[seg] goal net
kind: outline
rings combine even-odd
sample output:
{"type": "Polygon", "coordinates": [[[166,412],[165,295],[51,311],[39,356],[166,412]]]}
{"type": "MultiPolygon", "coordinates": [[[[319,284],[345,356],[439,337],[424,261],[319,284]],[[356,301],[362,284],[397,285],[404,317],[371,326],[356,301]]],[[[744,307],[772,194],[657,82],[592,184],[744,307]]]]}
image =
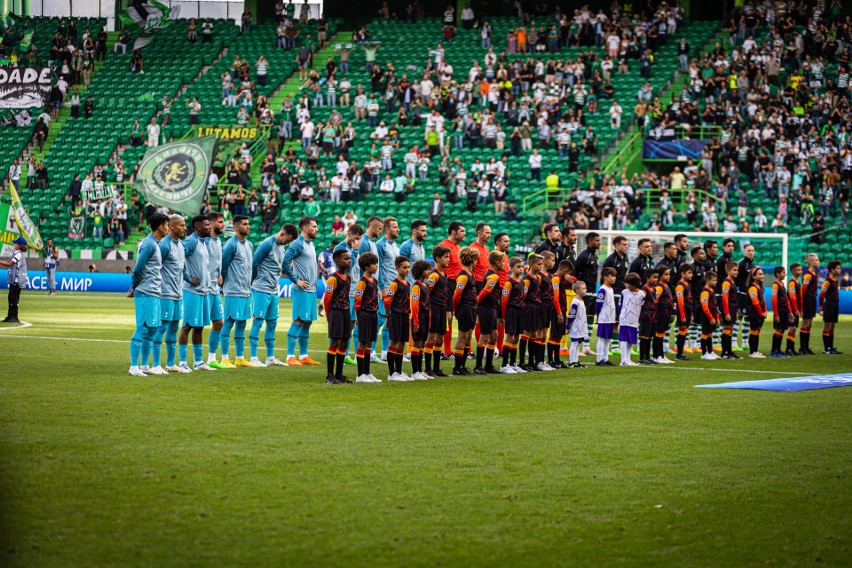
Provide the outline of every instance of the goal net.
{"type": "MultiPolygon", "coordinates": [[[[743,258],[743,249],[748,243],[755,247],[755,264],[771,268],[778,265],[789,266],[788,262],[803,262],[805,258],[791,258],[788,243],[788,235],[784,233],[745,233],[695,232],[636,231],[576,230],[578,239],[576,246],[578,253],[586,248],[586,235],[590,232],[595,232],[601,236],[601,245],[598,256],[600,265],[605,257],[613,252],[613,239],[617,236],[625,236],[628,240],[627,257],[632,262],[638,255],[638,242],[644,238],[649,239],[652,246],[652,256],[656,262],[663,258],[665,244],[674,241],[676,235],[686,235],[689,241],[688,253],[695,246],[702,246],[707,240],[716,241],[719,250],[718,254],[722,253],[723,240],[731,237],[735,242],[733,257],[736,262],[743,258]]],[[[686,261],[691,263],[692,259],[689,255],[686,261]]]]}

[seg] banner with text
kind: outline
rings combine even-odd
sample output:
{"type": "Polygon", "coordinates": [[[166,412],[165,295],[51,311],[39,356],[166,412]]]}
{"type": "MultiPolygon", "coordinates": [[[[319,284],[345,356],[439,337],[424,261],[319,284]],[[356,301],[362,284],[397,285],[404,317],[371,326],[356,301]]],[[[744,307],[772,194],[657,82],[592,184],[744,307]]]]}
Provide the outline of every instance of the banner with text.
{"type": "Polygon", "coordinates": [[[0,108],[21,109],[35,107],[42,107],[46,105],[51,88],[51,70],[47,67],[20,67],[14,68],[0,67],[0,108]]]}

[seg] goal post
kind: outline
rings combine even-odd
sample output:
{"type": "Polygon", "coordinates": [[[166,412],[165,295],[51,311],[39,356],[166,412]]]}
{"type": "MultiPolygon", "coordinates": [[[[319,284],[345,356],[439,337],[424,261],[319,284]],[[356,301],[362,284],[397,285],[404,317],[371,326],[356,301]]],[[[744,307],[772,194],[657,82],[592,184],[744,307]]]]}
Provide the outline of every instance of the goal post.
{"type": "MultiPolygon", "coordinates": [[[[664,245],[668,242],[673,242],[676,235],[686,235],[689,240],[689,251],[695,246],[702,246],[705,241],[712,240],[717,242],[721,254],[723,241],[731,237],[735,242],[734,259],[737,261],[742,258],[742,249],[747,243],[755,246],[755,264],[765,267],[773,267],[778,265],[789,266],[790,255],[788,233],[742,233],[671,231],[649,231],[577,230],[577,241],[576,248],[578,253],[586,248],[585,238],[588,233],[594,232],[601,236],[601,246],[599,252],[599,262],[614,251],[612,241],[617,235],[628,238],[627,256],[631,261],[638,256],[638,240],[648,238],[652,245],[652,255],[656,262],[663,257],[664,245]]],[[[803,262],[804,258],[794,258],[793,261],[803,262]]],[[[691,256],[686,260],[691,263],[691,256]]]]}

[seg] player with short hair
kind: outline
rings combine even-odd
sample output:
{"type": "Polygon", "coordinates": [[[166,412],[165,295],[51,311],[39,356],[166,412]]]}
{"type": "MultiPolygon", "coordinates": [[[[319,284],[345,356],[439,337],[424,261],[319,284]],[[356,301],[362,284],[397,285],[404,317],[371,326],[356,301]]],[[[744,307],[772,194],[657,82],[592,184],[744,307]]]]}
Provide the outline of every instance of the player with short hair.
{"type": "Polygon", "coordinates": [[[749,320],[749,338],[748,343],[750,353],[748,357],[762,359],[766,357],[759,350],[760,331],[765,320],[767,313],[763,288],[764,275],[763,271],[760,267],[756,266],[752,268],[746,281],[746,286],[749,302],[747,313],[749,320]]]}
{"type": "Polygon", "coordinates": [[[301,233],[285,252],[283,259],[283,271],[291,283],[292,322],[287,335],[287,355],[286,364],[290,366],[312,365],[316,366],[321,364],[310,357],[308,349],[311,325],[317,318],[317,304],[316,289],[318,277],[317,256],[314,241],[317,235],[317,224],[315,218],[306,216],[300,219],[298,226],[301,233]],[[297,343],[300,354],[298,360],[295,356],[297,343]]]}
{"type": "MultiPolygon", "coordinates": [[[[147,375],[139,367],[140,356],[143,363],[147,366],[152,347],[152,341],[161,324],[160,305],[160,297],[162,285],[162,259],[159,242],[165,238],[169,229],[169,218],[165,215],[154,213],[148,220],[151,233],[141,241],[137,254],[136,262],[131,275],[131,287],[126,296],[134,298],[136,326],[130,342],[130,362],[129,375],[142,377],[147,375]]],[[[165,374],[165,370],[159,369],[163,372],[153,374],[165,374]]]]}
{"type": "Polygon", "coordinates": [[[637,242],[638,255],[631,263],[628,268],[628,272],[632,272],[638,274],[642,281],[643,287],[646,282],[646,276],[647,271],[655,268],[655,264],[652,255],[653,246],[650,238],[640,238],[637,242]]]}
{"type": "Polygon", "coordinates": [[[678,335],[676,341],[676,360],[687,361],[691,360],[684,353],[687,336],[690,325],[692,321],[693,312],[692,291],[690,284],[694,274],[694,267],[685,263],[679,266],[679,273],[681,277],[675,287],[675,296],[677,304],[677,319],[678,335]]]}
{"type": "Polygon", "coordinates": [[[459,252],[459,261],[462,267],[455,280],[456,283],[452,300],[453,313],[458,323],[458,334],[454,350],[455,362],[452,374],[455,376],[467,376],[472,374],[465,366],[469,351],[469,342],[476,323],[477,313],[476,314],[477,300],[476,286],[472,271],[480,251],[470,247],[462,247],[459,252]]]}
{"type": "MultiPolygon", "coordinates": [[[[459,258],[461,244],[464,240],[466,235],[466,228],[460,221],[452,221],[448,226],[447,231],[448,237],[439,244],[444,247],[448,248],[450,252],[449,261],[446,267],[445,271],[447,278],[447,290],[454,291],[456,287],[456,279],[462,268],[459,258]]],[[[449,357],[452,352],[452,340],[453,328],[452,323],[453,315],[451,311],[448,315],[446,329],[443,338],[443,352],[445,357],[449,357]]]]}
{"type": "Polygon", "coordinates": [[[445,271],[450,259],[450,250],[443,246],[439,245],[433,248],[432,254],[435,264],[434,268],[423,283],[430,289],[430,318],[429,333],[424,348],[424,353],[426,360],[425,373],[434,377],[444,377],[449,376],[440,369],[440,364],[442,352],[441,347],[443,339],[447,326],[449,299],[448,280],[445,271]]]}
{"type": "Polygon", "coordinates": [[[388,285],[383,298],[387,319],[389,342],[387,360],[389,371],[388,381],[409,381],[416,380],[402,372],[403,357],[405,350],[405,343],[409,340],[410,330],[409,326],[410,310],[410,289],[406,279],[410,270],[410,262],[406,257],[397,256],[394,261],[395,277],[388,285]]]}
{"type": "Polygon", "coordinates": [[[557,295],[558,293],[558,284],[554,285],[552,271],[555,267],[556,263],[556,256],[553,252],[546,250],[541,253],[543,260],[543,268],[540,275],[541,281],[539,292],[541,301],[542,317],[542,327],[535,341],[536,348],[542,352],[542,361],[544,370],[556,370],[547,361],[551,359],[548,339],[548,331],[555,316],[557,309],[554,303],[558,301],[557,295]]]}
{"type": "Polygon", "coordinates": [[[477,343],[477,362],[473,373],[478,375],[487,374],[493,374],[499,371],[493,367],[493,359],[497,338],[498,312],[501,302],[502,290],[499,285],[499,272],[503,267],[505,260],[505,255],[498,251],[492,251],[487,256],[489,265],[489,269],[485,272],[477,299],[478,324],[480,329],[480,336],[477,343]],[[483,368],[483,355],[485,360],[483,368]]]}
{"type": "Polygon", "coordinates": [[[836,260],[832,260],[827,264],[828,274],[822,285],[819,297],[820,311],[823,317],[824,324],[823,335],[824,349],[823,354],[838,355],[843,354],[834,347],[834,341],[835,327],[839,317],[839,285],[837,279],[842,270],[841,263],[836,260]]]}
{"type": "Polygon", "coordinates": [[[618,272],[612,267],[607,267],[601,270],[601,285],[597,293],[596,301],[597,331],[598,341],[597,346],[596,366],[615,366],[608,359],[610,344],[613,335],[616,322],[616,306],[614,298],[613,287],[618,272]]]}
{"type": "Polygon", "coordinates": [[[224,321],[222,296],[220,292],[223,281],[221,274],[223,248],[220,237],[224,233],[225,227],[224,216],[219,212],[212,212],[207,215],[211,228],[211,234],[204,240],[208,253],[209,286],[207,291],[206,302],[211,328],[208,339],[208,351],[207,366],[216,369],[225,369],[230,368],[217,361],[217,351],[220,343],[221,333],[224,321]]]}
{"type": "Polygon", "coordinates": [[[513,257],[508,260],[509,267],[511,272],[509,277],[502,287],[501,314],[504,325],[505,333],[502,354],[503,359],[500,373],[507,374],[526,373],[516,363],[517,347],[522,328],[525,292],[522,280],[524,265],[523,259],[519,257],[513,257]]]}
{"type": "Polygon", "coordinates": [[[656,269],[650,268],[645,271],[645,282],[642,287],[643,299],[642,308],[639,321],[639,350],[640,364],[649,365],[658,364],[653,360],[651,343],[655,338],[655,326],[658,298],[656,291],[659,275],[656,269]]]}
{"type": "Polygon", "coordinates": [[[584,345],[584,354],[594,354],[591,350],[588,338],[591,337],[594,323],[594,311],[596,300],[596,286],[598,279],[598,267],[597,252],[600,248],[600,235],[595,232],[588,232],[585,237],[587,248],[579,254],[575,263],[575,268],[574,275],[578,280],[583,281],[586,285],[586,295],[583,300],[585,304],[585,312],[587,316],[587,324],[588,332],[586,336],[587,340],[584,345]]]}
{"type": "Polygon", "coordinates": [[[233,219],[235,234],[225,245],[222,250],[222,273],[224,297],[224,323],[221,336],[222,364],[230,368],[239,367],[254,367],[244,357],[246,323],[251,317],[251,278],[253,267],[253,244],[246,238],[251,232],[249,218],[237,214],[233,219]],[[230,336],[232,328],[234,332],[234,339],[236,354],[235,362],[231,363],[229,358],[230,336]]]}
{"type": "MultiPolygon", "coordinates": [[[[693,317],[688,330],[687,342],[684,348],[684,353],[689,354],[696,352],[700,349],[699,338],[700,334],[702,309],[700,303],[700,295],[705,286],[705,275],[708,268],[706,252],[704,246],[693,246],[690,253],[692,259],[693,275],[690,285],[692,300],[692,311],[693,317]]],[[[709,269],[712,269],[712,262],[709,269]]]]}
{"type": "MultiPolygon", "coordinates": [[[[626,288],[625,279],[628,270],[629,262],[627,257],[628,239],[622,235],[618,235],[612,239],[612,244],[613,252],[605,259],[601,265],[602,268],[610,267],[616,269],[616,276],[612,286],[613,295],[615,304],[615,322],[613,335],[618,334],[619,328],[620,307],[621,293],[626,288]]],[[[617,353],[621,349],[617,342],[611,345],[613,353],[617,353]]]]}
{"type": "Polygon", "coordinates": [[[275,333],[279,316],[279,283],[286,247],[299,236],[294,224],[284,224],[277,233],[263,240],[254,251],[252,266],[252,275],[251,292],[253,320],[249,335],[250,355],[250,364],[256,367],[285,366],[284,362],[275,357],[275,333]],[[258,349],[260,332],[265,323],[264,339],[266,351],[266,362],[261,362],[258,357],[258,349]]]}
{"type": "MultiPolygon", "coordinates": [[[[162,260],[162,284],[160,300],[161,325],[154,337],[153,346],[153,368],[161,368],[161,348],[165,336],[167,372],[188,373],[192,372],[188,365],[176,365],[176,357],[177,335],[183,315],[183,292],[184,246],[182,240],[186,230],[186,221],[181,215],[170,215],[169,220],[169,234],[159,242],[162,260]]],[[[148,361],[142,361],[146,366],[148,361]]],[[[147,367],[141,369],[146,372],[147,367]]]]}
{"type": "MultiPolygon", "coordinates": [[[[380,290],[386,290],[389,286],[398,276],[395,262],[400,253],[399,245],[395,242],[399,235],[398,220],[394,217],[388,217],[383,220],[382,227],[384,234],[376,243],[376,250],[379,261],[378,282],[380,290]]],[[[387,304],[383,302],[379,307],[379,316],[378,323],[382,339],[382,346],[381,359],[386,361],[390,343],[389,330],[386,324],[390,315],[385,309],[387,304]]],[[[377,346],[373,345],[374,352],[377,346]]],[[[409,260],[409,269],[411,264],[409,260]]]]}
{"type": "MultiPolygon", "coordinates": [[[[367,220],[364,234],[361,239],[358,251],[358,255],[370,252],[378,257],[378,250],[376,246],[376,241],[382,233],[383,221],[382,217],[372,216],[367,220]]],[[[374,338],[371,345],[370,352],[370,356],[371,362],[379,363],[383,362],[380,357],[375,351],[376,345],[376,339],[374,338]]],[[[356,325],[353,334],[356,343],[360,343],[360,331],[356,325]]],[[[377,279],[378,267],[373,277],[377,279]]],[[[380,294],[384,291],[380,288],[378,288],[380,294]]]]}
{"type": "Polygon", "coordinates": [[[643,305],[644,295],[641,290],[641,277],[636,273],[631,272],[624,277],[625,288],[621,293],[621,299],[620,303],[621,313],[619,318],[620,324],[618,340],[620,344],[621,366],[635,366],[639,365],[631,360],[631,352],[638,342],[638,333],[639,321],[643,305]]]}
{"type": "Polygon", "coordinates": [[[801,313],[801,283],[798,281],[802,274],[802,265],[798,263],[794,263],[790,265],[790,271],[791,277],[787,284],[787,294],[789,299],[792,317],[787,332],[785,354],[789,356],[800,356],[799,352],[795,348],[796,334],[801,313]]]}
{"type": "Polygon", "coordinates": [[[206,215],[198,215],[191,220],[192,233],[184,242],[185,263],[183,270],[184,310],[184,325],[178,338],[180,365],[186,365],[189,335],[192,331],[194,370],[216,371],[204,362],[202,336],[204,327],[210,323],[207,301],[207,292],[210,286],[209,253],[205,241],[210,236],[211,230],[210,223],[206,215]]]}
{"type": "Polygon", "coordinates": [[[702,360],[715,360],[719,358],[714,351],[713,346],[713,333],[720,320],[715,294],[715,287],[717,276],[714,271],[706,271],[704,275],[705,281],[705,285],[699,295],[699,301],[700,311],[698,312],[701,323],[701,338],[702,360]]]}
{"type": "MultiPolygon", "coordinates": [[[[739,292],[739,305],[745,317],[741,317],[740,338],[739,343],[743,349],[751,345],[750,325],[752,318],[748,317],[748,312],[750,304],[748,297],[748,285],[747,281],[755,265],[754,261],[755,247],[750,243],[743,246],[743,253],[744,257],[740,260],[739,265],[737,284],[739,292]]],[[[734,341],[734,350],[738,344],[734,341]]]]}
{"type": "Polygon", "coordinates": [[[723,322],[723,333],[721,337],[722,350],[721,355],[721,359],[740,359],[741,357],[735,354],[733,348],[733,332],[739,316],[739,296],[736,282],[739,270],[739,265],[733,261],[728,261],[725,266],[727,276],[721,287],[721,299],[723,322]]]}
{"type": "Polygon", "coordinates": [[[572,368],[583,368],[586,366],[579,362],[580,351],[584,341],[588,340],[588,333],[587,319],[584,299],[587,292],[585,282],[579,280],[573,284],[575,297],[572,301],[566,322],[566,327],[568,331],[571,343],[569,357],[569,366],[572,368]]]}
{"type": "Polygon", "coordinates": [[[810,341],[811,329],[812,323],[817,311],[817,300],[818,276],[817,272],[820,265],[820,258],[814,253],[809,253],[806,257],[805,262],[808,267],[803,276],[801,290],[801,304],[802,324],[800,330],[800,354],[805,355],[810,355],[814,354],[809,345],[810,341]]]}
{"type": "Polygon", "coordinates": [[[432,268],[430,263],[424,259],[414,262],[411,271],[415,282],[411,285],[410,299],[411,317],[411,334],[413,343],[411,352],[412,372],[412,378],[416,380],[427,380],[434,378],[423,372],[423,351],[429,334],[430,302],[430,290],[424,281],[432,268]]]}
{"type": "Polygon", "coordinates": [[[349,314],[349,299],[350,279],[346,272],[350,267],[350,251],[343,249],[338,249],[333,252],[333,260],[337,270],[327,278],[323,299],[323,304],[327,316],[329,343],[327,359],[327,371],[326,384],[347,384],[353,382],[343,375],[343,370],[346,348],[351,332],[351,322],[349,314]]]}
{"type": "Polygon", "coordinates": [[[793,317],[790,299],[787,293],[786,270],[783,266],[776,266],[774,269],[775,280],[772,285],[771,290],[771,299],[773,310],[773,331],[772,348],[770,352],[770,357],[783,358],[788,357],[781,349],[784,333],[787,329],[792,321],[793,317]]]}
{"type": "Polygon", "coordinates": [[[378,326],[377,319],[378,301],[378,286],[374,277],[378,269],[378,258],[373,252],[359,252],[358,259],[361,276],[357,285],[354,298],[354,305],[357,318],[356,329],[360,331],[356,351],[356,359],[358,367],[358,375],[355,382],[363,382],[372,383],[381,381],[372,374],[370,370],[371,359],[370,354],[371,346],[376,339],[378,326]]]}

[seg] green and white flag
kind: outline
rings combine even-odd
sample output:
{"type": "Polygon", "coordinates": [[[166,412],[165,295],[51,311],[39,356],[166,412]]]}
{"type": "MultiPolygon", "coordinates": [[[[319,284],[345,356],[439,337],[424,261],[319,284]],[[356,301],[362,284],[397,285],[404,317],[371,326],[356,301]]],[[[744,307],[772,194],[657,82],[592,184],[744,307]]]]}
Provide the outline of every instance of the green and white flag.
{"type": "Polygon", "coordinates": [[[141,49],[150,43],[154,38],[157,32],[171,24],[178,16],[179,11],[177,7],[171,8],[155,0],[147,0],[140,3],[134,3],[123,12],[119,14],[119,19],[127,31],[132,33],[138,30],[142,30],[133,45],[133,49],[141,49]]]}
{"type": "Polygon", "coordinates": [[[30,28],[23,32],[23,36],[20,42],[19,46],[19,50],[23,53],[27,53],[31,50],[33,38],[35,30],[30,28]]]}
{"type": "Polygon", "coordinates": [[[134,187],[147,201],[186,215],[197,215],[207,192],[207,185],[216,143],[215,135],[201,138],[191,138],[159,146],[148,150],[140,165],[134,187]]]}
{"type": "Polygon", "coordinates": [[[7,12],[2,19],[2,29],[5,31],[12,27],[16,24],[18,19],[13,13],[7,12]]]}
{"type": "Polygon", "coordinates": [[[30,247],[38,251],[42,250],[44,243],[36,225],[29,216],[14,186],[10,184],[9,188],[11,193],[11,208],[17,226],[22,236],[24,236],[30,247]]]}

